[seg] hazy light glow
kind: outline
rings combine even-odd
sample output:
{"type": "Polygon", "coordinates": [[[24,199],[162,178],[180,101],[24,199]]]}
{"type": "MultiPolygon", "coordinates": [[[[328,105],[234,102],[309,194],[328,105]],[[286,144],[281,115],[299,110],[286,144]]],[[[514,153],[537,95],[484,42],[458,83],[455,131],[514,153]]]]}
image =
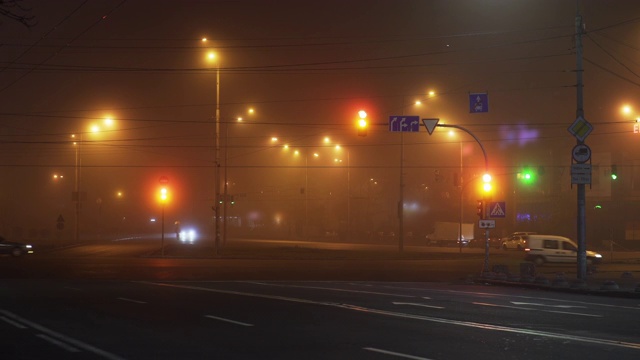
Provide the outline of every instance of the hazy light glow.
{"type": "Polygon", "coordinates": [[[361,109],[358,113],[358,115],[361,119],[365,119],[367,116],[367,115],[366,111],[362,110],[361,109]]]}
{"type": "Polygon", "coordinates": [[[540,135],[539,130],[530,128],[526,125],[522,124],[521,125],[511,126],[501,126],[499,132],[500,130],[501,137],[504,141],[501,142],[501,146],[505,147],[511,144],[515,144],[522,147],[530,143],[536,142],[540,135]]]}
{"type": "Polygon", "coordinates": [[[631,106],[629,105],[624,105],[621,109],[622,113],[626,115],[630,115],[631,114],[633,110],[631,106]]]}

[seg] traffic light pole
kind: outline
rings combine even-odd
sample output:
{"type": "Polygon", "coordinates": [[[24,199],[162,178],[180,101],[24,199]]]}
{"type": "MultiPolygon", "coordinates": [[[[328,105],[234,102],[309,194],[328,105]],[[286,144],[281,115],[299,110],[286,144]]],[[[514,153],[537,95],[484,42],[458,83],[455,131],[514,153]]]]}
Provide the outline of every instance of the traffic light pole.
{"type": "MultiPolygon", "coordinates": [[[[452,124],[438,124],[436,120],[435,126],[441,127],[445,127],[454,128],[461,130],[472,136],[479,145],[482,151],[484,156],[485,166],[485,171],[488,173],[489,168],[488,163],[488,157],[486,151],[484,147],[478,138],[471,132],[467,129],[461,126],[452,124]]],[[[489,269],[489,231],[487,228],[485,231],[485,257],[483,271],[488,273],[489,269]]],[[[486,197],[483,197],[483,211],[482,218],[483,220],[487,211],[487,201],[486,197]]],[[[430,135],[433,129],[434,128],[428,128],[430,135]]]]}

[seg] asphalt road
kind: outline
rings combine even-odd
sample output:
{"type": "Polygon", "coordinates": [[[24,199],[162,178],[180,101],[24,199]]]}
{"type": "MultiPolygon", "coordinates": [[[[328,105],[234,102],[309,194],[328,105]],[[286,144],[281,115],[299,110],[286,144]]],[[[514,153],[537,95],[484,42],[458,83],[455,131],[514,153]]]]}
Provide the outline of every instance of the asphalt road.
{"type": "MultiPolygon", "coordinates": [[[[640,357],[640,299],[620,298],[468,283],[468,276],[481,272],[485,257],[482,249],[409,247],[401,254],[392,246],[270,241],[240,241],[227,244],[220,253],[205,245],[186,245],[170,243],[161,251],[156,240],[87,244],[41,252],[25,258],[0,257],[0,345],[3,359],[205,359],[469,359],[587,359],[597,358],[636,359],[640,357]]],[[[505,264],[516,269],[522,261],[522,253],[491,249],[491,264],[505,264]]],[[[618,255],[618,260],[604,264],[599,275],[637,268],[635,257],[618,255]]],[[[541,273],[571,272],[572,267],[545,267],[541,273]]]]}
{"type": "Polygon", "coordinates": [[[52,358],[69,359],[375,359],[611,359],[637,359],[640,355],[640,324],[637,320],[640,309],[638,300],[588,297],[573,294],[543,293],[531,290],[454,284],[377,282],[201,281],[90,281],[68,280],[3,280],[0,289],[0,342],[6,359],[52,358]]]}

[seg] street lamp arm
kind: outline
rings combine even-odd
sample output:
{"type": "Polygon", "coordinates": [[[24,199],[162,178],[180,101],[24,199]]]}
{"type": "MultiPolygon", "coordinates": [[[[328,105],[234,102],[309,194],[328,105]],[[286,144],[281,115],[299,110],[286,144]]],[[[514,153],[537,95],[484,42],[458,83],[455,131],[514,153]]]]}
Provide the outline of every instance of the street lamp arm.
{"type": "Polygon", "coordinates": [[[480,141],[472,132],[465,128],[461,126],[452,124],[437,124],[436,126],[440,127],[444,127],[455,128],[463,131],[467,133],[473,137],[479,145],[483,153],[485,161],[485,171],[488,172],[489,170],[487,153],[484,147],[480,141]]]}

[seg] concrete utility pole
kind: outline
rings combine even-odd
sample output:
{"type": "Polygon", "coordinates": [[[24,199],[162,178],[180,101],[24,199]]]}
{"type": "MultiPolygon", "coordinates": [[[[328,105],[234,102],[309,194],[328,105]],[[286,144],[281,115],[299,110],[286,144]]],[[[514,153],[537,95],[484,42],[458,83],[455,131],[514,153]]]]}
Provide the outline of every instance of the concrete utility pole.
{"type": "MultiPolygon", "coordinates": [[[[586,195],[585,184],[577,184],[577,243],[578,247],[577,270],[577,278],[581,280],[586,280],[586,210],[585,212],[586,195]]],[[[577,118],[584,117],[583,100],[583,69],[582,58],[583,54],[582,39],[582,35],[584,32],[584,27],[583,20],[578,8],[575,24],[576,28],[576,70],[577,82],[576,86],[577,94],[577,108],[576,112],[577,118]]],[[[585,143],[578,139],[577,144],[579,145],[585,143]]]]}
{"type": "Polygon", "coordinates": [[[216,108],[215,131],[215,175],[214,184],[215,190],[214,194],[215,230],[215,250],[217,256],[219,254],[220,238],[220,215],[221,217],[219,202],[220,204],[220,74],[219,63],[218,61],[216,72],[216,108]]]}

